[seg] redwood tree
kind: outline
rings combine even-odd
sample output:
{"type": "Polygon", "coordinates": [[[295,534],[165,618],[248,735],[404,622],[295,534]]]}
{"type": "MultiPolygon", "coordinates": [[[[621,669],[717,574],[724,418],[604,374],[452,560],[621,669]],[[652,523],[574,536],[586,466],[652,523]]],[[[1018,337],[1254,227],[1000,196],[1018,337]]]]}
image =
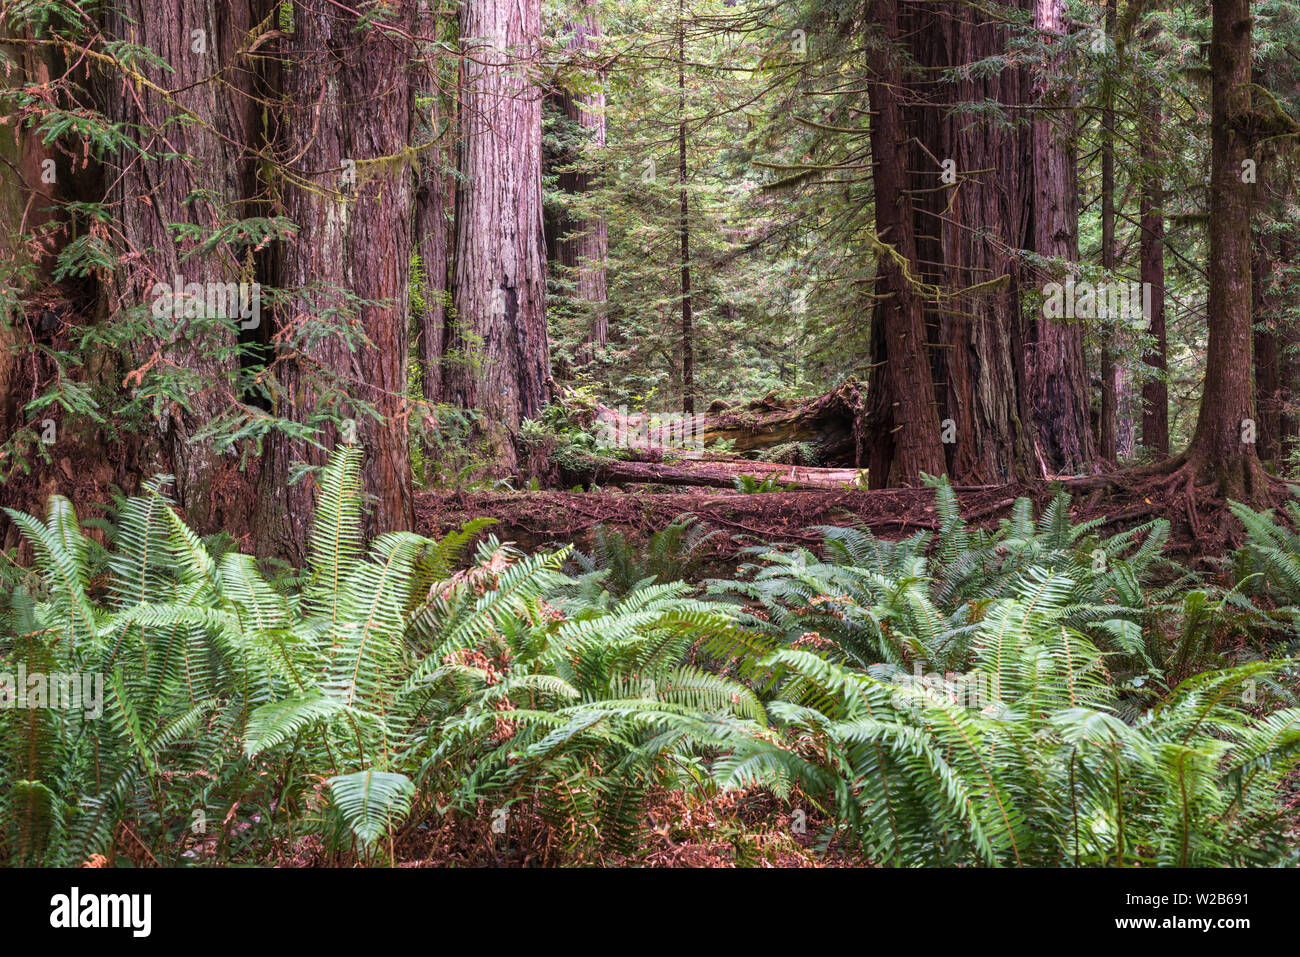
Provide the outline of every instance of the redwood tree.
{"type": "MultiPolygon", "coordinates": [[[[1082,327],[1073,320],[1055,320],[1041,315],[1030,320],[1027,348],[1027,376],[1039,447],[1046,464],[1057,473],[1075,473],[1088,469],[1095,456],[1088,416],[1087,379],[1082,342],[1082,327]]],[[[1038,108],[1032,128],[1031,250],[1043,257],[1073,263],[1078,261],[1077,176],[1071,142],[1073,130],[1073,92],[1071,82],[1058,75],[1062,64],[1051,56],[1034,75],[1035,104],[1038,108]]],[[[1064,0],[1035,0],[1034,26],[1050,47],[1064,32],[1064,0]]],[[[1066,276],[1056,269],[1044,281],[1064,282],[1066,276]]]]}
{"type": "Polygon", "coordinates": [[[929,361],[922,295],[918,287],[916,245],[911,198],[907,190],[907,137],[899,95],[903,79],[897,46],[898,13],[896,0],[877,0],[872,7],[878,34],[869,41],[868,64],[873,74],[867,85],[872,111],[870,131],[877,243],[876,307],[873,322],[873,363],[868,396],[869,483],[872,488],[919,484],[921,473],[940,474],[945,470],[940,428],[929,361]]]}
{"type": "MultiPolygon", "coordinates": [[[[155,283],[224,283],[254,280],[251,252],[227,240],[205,245],[205,241],[236,218],[253,189],[254,166],[247,146],[259,143],[259,105],[250,97],[254,75],[248,57],[251,30],[267,16],[271,5],[267,0],[242,0],[214,5],[203,0],[173,0],[165,4],[128,0],[105,8],[104,35],[147,48],[162,61],[134,64],[140,78],[133,83],[115,76],[104,94],[111,117],[131,129],[140,149],[123,149],[108,181],[124,256],[109,293],[109,311],[151,309],[155,283]],[[177,229],[196,230],[179,239],[177,229]]],[[[210,442],[196,440],[196,433],[230,406],[238,364],[235,325],[207,315],[188,319],[166,314],[154,324],[154,334],[138,341],[130,361],[143,370],[175,369],[181,377],[184,398],[156,403],[153,429],[144,447],[140,473],[170,472],[176,477],[175,494],[193,526],[206,530],[246,526],[250,494],[217,495],[217,479],[244,484],[235,473],[235,460],[219,457],[210,442]]]]}
{"type": "Polygon", "coordinates": [[[545,309],[545,254],[541,177],[541,90],[529,73],[538,47],[540,0],[467,0],[461,8],[461,38],[466,51],[461,110],[461,187],[457,194],[454,280],[455,335],[448,348],[455,352],[446,367],[444,395],[458,405],[482,412],[481,430],[487,449],[500,469],[514,469],[518,458],[513,439],[523,418],[537,416],[549,397],[549,353],[545,309]]]}
{"type": "Polygon", "coordinates": [[[951,0],[941,3],[904,5],[900,12],[908,49],[920,67],[920,79],[909,79],[905,116],[916,147],[911,154],[911,200],[914,213],[918,274],[941,293],[926,303],[928,331],[935,345],[931,357],[941,419],[952,419],[951,441],[943,444],[948,476],[964,484],[989,484],[1037,477],[1042,472],[1033,454],[1033,425],[1027,400],[1018,250],[1026,245],[1027,209],[1023,199],[1032,184],[1028,132],[1025,125],[974,119],[953,107],[967,102],[1005,104],[1013,118],[1028,96],[1028,71],[1011,65],[996,71],[958,69],[1000,55],[1010,40],[1006,23],[988,11],[951,0]],[[944,161],[951,161],[950,176],[942,177],[944,161]]]}
{"type": "Polygon", "coordinates": [[[395,19],[361,22],[361,16],[329,2],[295,5],[294,32],[288,41],[284,81],[287,101],[295,106],[288,118],[285,212],[298,228],[297,237],[283,248],[281,284],[293,297],[276,309],[277,335],[283,363],[279,413],[318,431],[320,445],[285,437],[273,448],[274,468],[266,470],[262,493],[263,537],[271,548],[300,556],[310,524],[312,482],[288,483],[294,461],[323,465],[330,447],[341,441],[358,440],[366,451],[366,490],[372,498],[371,531],[380,532],[413,527],[407,420],[408,314],[413,178],[407,147],[411,141],[411,87],[406,69],[411,5],[397,6],[395,19]]]}

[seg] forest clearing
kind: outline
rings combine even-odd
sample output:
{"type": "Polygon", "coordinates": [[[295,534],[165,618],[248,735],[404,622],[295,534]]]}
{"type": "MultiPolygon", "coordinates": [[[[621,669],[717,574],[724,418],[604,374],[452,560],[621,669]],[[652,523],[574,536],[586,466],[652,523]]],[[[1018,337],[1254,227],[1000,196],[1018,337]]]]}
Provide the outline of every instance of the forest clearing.
{"type": "MultiPolygon", "coordinates": [[[[1274,870],[1300,864],[1300,138],[1300,5],[1280,0],[0,0],[0,866],[76,871],[33,905],[54,929],[85,927],[79,888],[182,890],[122,876],[175,870],[483,868],[947,868],[957,894],[973,868],[1274,870]]],[[[1166,884],[1128,884],[1129,899],[1095,898],[1098,920],[1155,912],[1166,884]]],[[[1243,885],[1216,882],[1213,920],[1248,920],[1243,885]]]]}

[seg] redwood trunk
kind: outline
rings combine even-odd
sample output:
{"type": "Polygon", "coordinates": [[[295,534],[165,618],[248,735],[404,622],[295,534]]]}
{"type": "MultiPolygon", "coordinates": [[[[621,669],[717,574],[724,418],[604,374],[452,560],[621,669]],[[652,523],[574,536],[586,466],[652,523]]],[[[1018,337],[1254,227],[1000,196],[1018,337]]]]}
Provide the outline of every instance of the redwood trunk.
{"type": "Polygon", "coordinates": [[[908,85],[916,104],[906,106],[910,130],[918,145],[911,157],[917,255],[921,278],[942,290],[944,297],[927,304],[927,324],[936,347],[931,354],[940,419],[952,419],[951,442],[943,443],[948,476],[966,484],[992,484],[1041,476],[1033,453],[1032,422],[1027,399],[1017,251],[1026,244],[1031,162],[1028,129],[973,118],[949,109],[956,104],[996,102],[1015,110],[1027,101],[1029,77],[1024,69],[1011,67],[995,72],[974,71],[937,83],[933,78],[949,70],[1002,54],[1009,40],[1006,24],[986,11],[953,1],[934,4],[908,4],[901,12],[911,54],[925,70],[922,80],[908,85]],[[940,161],[954,159],[956,180],[940,191],[940,161]]]}
{"type": "Polygon", "coordinates": [[[473,50],[465,62],[461,116],[461,168],[463,179],[457,198],[453,293],[456,312],[455,360],[447,363],[444,392],[453,403],[482,413],[481,430],[489,453],[502,470],[514,470],[518,459],[513,439],[524,417],[537,417],[549,396],[549,351],[545,311],[545,241],[543,225],[541,175],[541,92],[529,76],[530,62],[539,45],[539,0],[467,0],[461,11],[461,36],[473,50]]]}
{"type": "MultiPolygon", "coordinates": [[[[382,25],[373,22],[358,31],[359,17],[330,4],[297,5],[285,76],[287,100],[298,107],[289,119],[288,155],[296,159],[294,175],[284,188],[286,212],[300,230],[284,250],[281,285],[297,294],[276,316],[285,370],[281,414],[318,429],[321,447],[282,439],[275,452],[275,470],[264,485],[262,509],[270,535],[281,540],[277,547],[301,558],[310,524],[315,483],[286,484],[293,462],[322,466],[332,446],[355,435],[366,451],[366,490],[373,499],[370,524],[372,534],[413,527],[406,393],[413,174],[405,150],[411,140],[411,87],[406,68],[410,50],[382,25]],[[345,423],[341,429],[319,417],[330,412],[345,423]],[[305,331],[312,322],[320,337],[305,331]]],[[[382,24],[410,33],[410,10],[382,24]]]]}
{"type": "MultiPolygon", "coordinates": [[[[1030,322],[1030,340],[1027,351],[1027,372],[1040,452],[1048,469],[1058,473],[1079,473],[1089,468],[1095,456],[1088,414],[1087,381],[1080,324],[1072,320],[1055,320],[1039,315],[1030,322]]],[[[1047,76],[1051,67],[1037,73],[1034,83],[1038,113],[1032,127],[1032,249],[1041,256],[1074,263],[1078,260],[1077,217],[1077,179],[1073,151],[1073,92],[1070,84],[1047,76]]],[[[1064,0],[1035,0],[1034,25],[1049,42],[1064,34],[1064,0]]],[[[1041,278],[1041,282],[1065,282],[1070,267],[1064,266],[1041,278]]]]}
{"type": "MultiPolygon", "coordinates": [[[[127,254],[112,283],[109,311],[150,309],[154,284],[225,283],[255,280],[250,251],[225,242],[209,252],[196,253],[196,240],[177,241],[170,225],[183,224],[213,231],[237,218],[253,188],[254,168],[244,144],[257,144],[260,109],[250,96],[253,73],[245,52],[251,31],[265,18],[270,5],[262,0],[213,4],[197,0],[176,0],[160,4],[127,0],[107,8],[103,18],[105,36],[146,47],[172,69],[142,61],[137,67],[149,84],[115,79],[105,94],[111,119],[128,126],[142,150],[124,151],[111,175],[109,200],[115,204],[116,226],[127,254]]],[[[246,527],[250,494],[216,495],[222,475],[243,485],[233,457],[222,458],[209,442],[196,440],[197,432],[232,406],[239,359],[235,351],[237,319],[165,317],[154,320],[154,334],[142,339],[129,361],[137,367],[180,369],[189,391],[185,403],[170,402],[155,410],[151,437],[146,443],[142,473],[170,472],[176,479],[174,493],[192,526],[205,531],[246,527]]],[[[168,298],[164,303],[184,309],[184,301],[168,298]]]]}
{"type": "Polygon", "coordinates": [[[898,30],[897,0],[879,0],[871,8],[887,46],[877,45],[867,54],[872,75],[868,90],[872,112],[870,134],[877,237],[884,246],[878,250],[876,291],[877,301],[873,322],[873,367],[868,392],[867,444],[870,488],[920,484],[922,473],[941,475],[945,466],[928,351],[922,299],[914,283],[918,274],[912,203],[906,188],[908,143],[898,96],[903,81],[895,47],[898,30]]]}

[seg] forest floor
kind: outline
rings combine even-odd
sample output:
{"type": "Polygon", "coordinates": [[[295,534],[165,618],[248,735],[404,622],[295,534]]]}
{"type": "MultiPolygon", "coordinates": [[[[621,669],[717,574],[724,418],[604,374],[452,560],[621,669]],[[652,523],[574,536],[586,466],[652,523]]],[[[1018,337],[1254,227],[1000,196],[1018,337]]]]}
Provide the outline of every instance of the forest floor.
{"type": "MultiPolygon", "coordinates": [[[[531,548],[584,542],[592,529],[601,525],[645,536],[686,515],[724,533],[711,540],[713,556],[725,560],[748,545],[777,542],[814,545],[821,542],[816,525],[864,526],[880,537],[895,539],[938,528],[934,490],[927,488],[864,490],[846,488],[748,493],[717,489],[681,489],[649,484],[638,488],[581,492],[546,491],[422,492],[416,495],[417,532],[436,536],[448,532],[471,517],[484,516],[499,520],[493,534],[531,548]]],[[[1217,554],[1235,546],[1239,526],[1230,518],[1225,500],[1209,495],[1185,496],[1161,480],[1125,482],[1121,474],[1112,488],[1096,488],[1090,483],[1072,486],[1070,480],[955,488],[965,520],[972,525],[995,527],[1008,514],[1017,498],[1028,497],[1041,509],[1062,487],[1072,491],[1072,521],[1106,518],[1104,528],[1112,533],[1163,516],[1172,526],[1170,553],[1217,554]]]]}
{"type": "MultiPolygon", "coordinates": [[[[843,849],[834,841],[824,849],[818,846],[829,819],[814,810],[800,808],[757,788],[698,798],[681,791],[659,791],[651,795],[646,808],[646,828],[635,837],[635,850],[627,854],[607,853],[590,858],[565,850],[566,839],[577,837],[550,826],[530,812],[516,808],[505,833],[494,832],[489,814],[474,818],[429,815],[410,824],[396,835],[392,849],[397,868],[449,867],[611,866],[719,868],[752,867],[813,868],[867,866],[870,862],[843,849]]],[[[291,847],[278,847],[267,864],[289,867],[320,867],[333,865],[318,837],[301,838],[291,847]]]]}

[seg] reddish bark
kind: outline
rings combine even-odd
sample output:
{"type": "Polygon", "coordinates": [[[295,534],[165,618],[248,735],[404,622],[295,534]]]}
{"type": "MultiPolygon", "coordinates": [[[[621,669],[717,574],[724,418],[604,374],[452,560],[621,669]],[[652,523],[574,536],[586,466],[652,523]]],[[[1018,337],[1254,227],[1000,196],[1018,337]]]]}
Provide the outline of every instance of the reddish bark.
{"type": "MultiPolygon", "coordinates": [[[[1073,320],[1054,320],[1040,315],[1029,322],[1027,349],[1027,374],[1039,449],[1046,465],[1056,473],[1077,473],[1087,470],[1096,456],[1088,419],[1087,381],[1080,326],[1073,320]]],[[[1031,247],[1040,256],[1072,262],[1078,262],[1077,211],[1077,176],[1073,153],[1073,90],[1069,83],[1049,75],[1057,67],[1050,65],[1034,76],[1035,103],[1041,108],[1033,124],[1031,247]]],[[[1064,0],[1035,0],[1034,25],[1049,42],[1064,33],[1064,0]]],[[[1065,274],[1042,277],[1044,281],[1064,282],[1065,274]]]]}
{"type": "Polygon", "coordinates": [[[454,404],[481,412],[481,429],[489,454],[501,470],[513,470],[518,459],[513,439],[523,418],[537,416],[548,399],[550,362],[545,310],[545,254],[541,186],[541,92],[528,74],[539,41],[539,0],[468,0],[461,9],[461,34],[465,41],[477,40],[465,64],[461,110],[461,170],[464,180],[457,194],[454,291],[455,335],[448,348],[456,354],[444,372],[444,394],[454,404]]]}
{"type": "MultiPolygon", "coordinates": [[[[109,179],[122,244],[129,255],[114,276],[109,311],[150,308],[156,283],[225,283],[255,280],[248,251],[224,242],[209,252],[195,252],[196,241],[177,242],[169,226],[179,223],[212,231],[238,215],[254,188],[255,167],[246,146],[260,140],[259,107],[250,95],[254,75],[246,49],[250,32],[269,12],[267,0],[244,0],[216,5],[195,0],[157,4],[128,0],[105,9],[104,35],[147,47],[167,65],[139,64],[140,73],[149,81],[114,90],[106,97],[111,117],[136,132],[142,152],[124,151],[109,179]]],[[[141,340],[129,361],[138,366],[149,364],[179,367],[192,376],[193,389],[184,405],[173,402],[160,411],[138,467],[144,475],[168,471],[176,477],[174,493],[192,526],[204,530],[246,527],[251,494],[229,498],[215,494],[214,481],[223,471],[232,472],[234,459],[220,457],[209,442],[195,441],[195,434],[238,400],[232,389],[238,368],[234,324],[167,316],[155,336],[141,340]]]]}
{"type": "MultiPolygon", "coordinates": [[[[284,189],[286,212],[300,230],[283,252],[281,285],[301,293],[276,315],[282,346],[302,324],[310,321],[330,327],[325,338],[301,340],[294,355],[285,355],[281,413],[301,423],[320,426],[324,450],[303,442],[278,441],[263,489],[262,510],[271,547],[301,557],[310,525],[314,483],[287,484],[292,461],[321,466],[332,446],[354,434],[366,451],[366,490],[373,499],[370,532],[411,528],[411,483],[407,425],[408,302],[413,178],[408,154],[412,115],[406,46],[377,23],[358,31],[358,16],[328,3],[297,6],[284,79],[289,101],[300,106],[289,119],[288,155],[294,159],[294,172],[284,189]],[[327,411],[356,425],[342,430],[317,418],[327,411]],[[369,404],[382,420],[367,415],[352,399],[369,404]],[[343,333],[368,340],[350,349],[343,333]]],[[[410,8],[384,24],[410,33],[410,8]]]]}
{"type": "Polygon", "coordinates": [[[940,423],[935,403],[921,293],[917,290],[917,258],[912,205],[906,188],[908,141],[898,96],[903,81],[897,53],[898,13],[896,0],[882,0],[871,7],[884,42],[873,44],[867,55],[873,76],[867,85],[873,114],[870,131],[877,239],[882,245],[878,253],[875,314],[873,322],[873,365],[869,384],[866,435],[870,486],[876,488],[920,484],[922,473],[941,474],[944,470],[940,423]]]}
{"type": "Polygon", "coordinates": [[[919,276],[943,292],[944,297],[925,303],[940,419],[952,419],[951,442],[943,444],[948,475],[957,481],[980,485],[1041,476],[1034,454],[1026,386],[1017,250],[1027,245],[1028,207],[1022,198],[1031,186],[1028,129],[969,118],[947,109],[955,103],[992,101],[1014,109],[1027,101],[1028,72],[1012,66],[997,72],[975,71],[950,80],[945,72],[1001,53],[1009,40],[1006,23],[983,10],[950,0],[938,4],[906,4],[900,12],[910,52],[924,71],[921,79],[908,81],[913,102],[904,106],[916,147],[910,159],[919,276]],[[955,179],[948,189],[937,190],[944,160],[952,160],[955,179]]]}

